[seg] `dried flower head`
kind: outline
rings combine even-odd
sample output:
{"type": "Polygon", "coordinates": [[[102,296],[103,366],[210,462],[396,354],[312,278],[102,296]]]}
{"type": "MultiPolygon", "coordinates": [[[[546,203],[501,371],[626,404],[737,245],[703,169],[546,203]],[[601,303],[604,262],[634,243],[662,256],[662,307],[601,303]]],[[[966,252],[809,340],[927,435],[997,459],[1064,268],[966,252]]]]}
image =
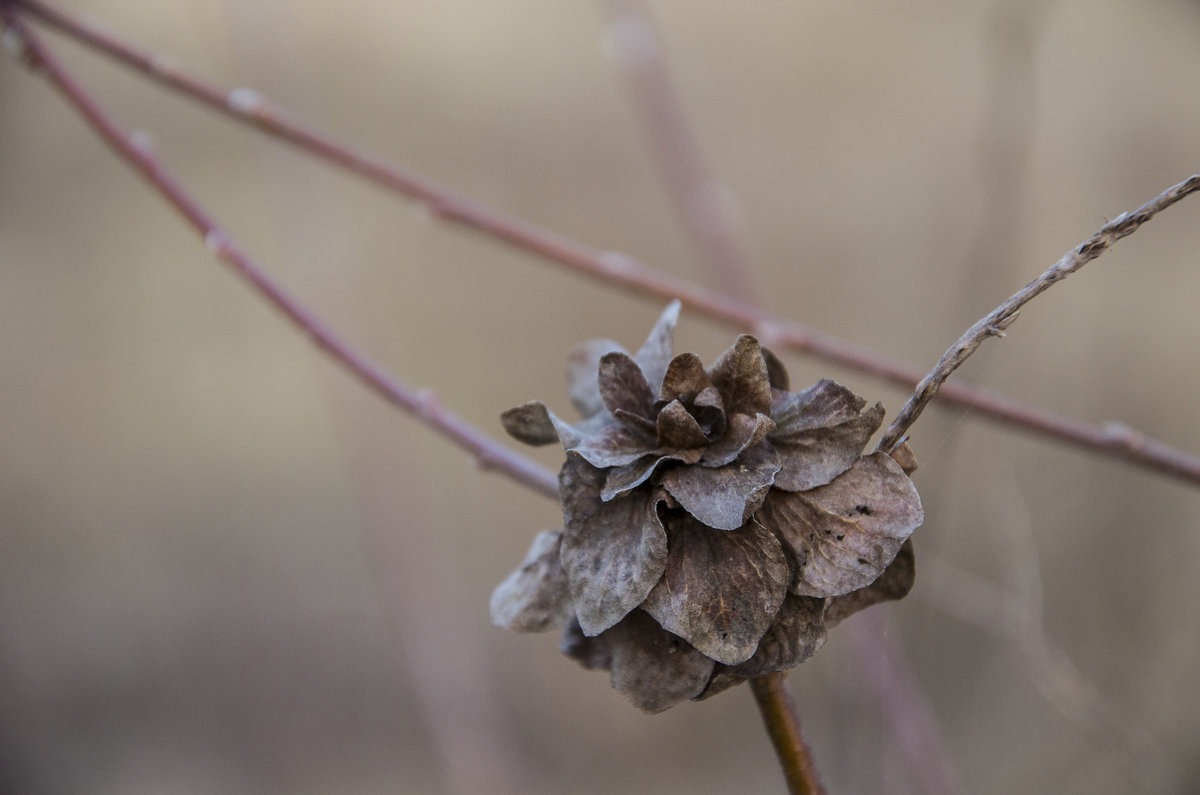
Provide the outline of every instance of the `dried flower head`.
{"type": "Polygon", "coordinates": [[[693,353],[672,355],[672,337],[681,304],[668,306],[643,346],[632,356],[612,340],[592,340],[574,348],[568,359],[569,394],[583,420],[568,424],[537,401],[504,412],[503,425],[513,437],[530,444],[562,443],[568,455],[559,477],[564,529],[539,533],[522,565],[496,588],[490,604],[495,624],[522,632],[564,627],[562,651],[588,667],[610,670],[613,685],[645,711],[659,712],[684,699],[704,698],[750,678],[793,667],[816,653],[830,625],[871,604],[904,596],[914,581],[910,534],[924,519],[919,498],[903,467],[886,454],[861,455],[883,418],[882,404],[864,408],[865,401],[834,381],[824,380],[793,394],[783,364],[753,337],[744,334],[707,369],[693,353]]]}

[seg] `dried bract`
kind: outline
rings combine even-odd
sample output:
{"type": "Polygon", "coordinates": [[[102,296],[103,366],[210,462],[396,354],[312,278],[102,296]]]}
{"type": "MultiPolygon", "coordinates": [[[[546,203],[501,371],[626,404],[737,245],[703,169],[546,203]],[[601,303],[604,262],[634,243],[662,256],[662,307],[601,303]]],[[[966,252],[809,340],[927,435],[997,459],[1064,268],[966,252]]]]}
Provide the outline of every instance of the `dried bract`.
{"type": "Polygon", "coordinates": [[[744,334],[707,369],[695,354],[672,355],[672,338],[680,307],[676,301],[666,309],[643,346],[632,356],[612,340],[594,340],[576,347],[568,357],[569,395],[583,419],[569,424],[537,401],[504,412],[504,428],[521,442],[538,445],[560,441],[568,455],[559,477],[564,529],[539,533],[522,566],[497,588],[490,604],[495,624],[523,632],[563,627],[562,651],[588,667],[610,670],[613,685],[645,711],[659,712],[685,699],[705,698],[750,678],[788,669],[811,657],[824,641],[827,627],[872,603],[903,597],[914,581],[910,534],[924,520],[920,500],[909,478],[911,450],[901,464],[884,454],[862,455],[866,443],[882,422],[883,410],[827,379],[792,393],[783,364],[753,337],[744,334]]]}

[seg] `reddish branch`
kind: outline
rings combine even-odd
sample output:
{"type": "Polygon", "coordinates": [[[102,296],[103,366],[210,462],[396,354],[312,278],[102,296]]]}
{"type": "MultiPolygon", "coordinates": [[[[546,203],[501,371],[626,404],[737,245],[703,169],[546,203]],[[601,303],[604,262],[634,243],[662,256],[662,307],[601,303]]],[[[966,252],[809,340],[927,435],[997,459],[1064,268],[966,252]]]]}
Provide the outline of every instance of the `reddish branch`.
{"type": "Polygon", "coordinates": [[[11,9],[10,4],[0,1],[0,14],[10,30],[21,38],[24,59],[33,70],[41,71],[116,154],[140,172],[147,181],[202,236],[207,247],[323,350],[386,400],[404,410],[470,452],[481,468],[496,470],[541,493],[557,498],[557,481],[553,474],[494,440],[439,404],[433,393],[411,389],[360,354],[282,288],[225,234],[215,221],[149,153],[120,128],[11,9]]]}
{"type": "MultiPolygon", "coordinates": [[[[787,320],[651,268],[626,255],[597,250],[483,204],[342,143],[311,128],[247,88],[226,92],[179,70],[173,63],[145,54],[129,44],[35,0],[9,0],[80,41],[224,113],[426,205],[443,219],[478,231],[611,285],[665,299],[678,298],[693,310],[757,334],[768,345],[791,348],[911,389],[926,376],[922,369],[819,330],[787,320]]],[[[1200,459],[1117,423],[1095,425],[995,392],[958,383],[945,383],[937,393],[938,402],[971,409],[982,417],[1109,456],[1122,459],[1200,486],[1200,459]]]]}

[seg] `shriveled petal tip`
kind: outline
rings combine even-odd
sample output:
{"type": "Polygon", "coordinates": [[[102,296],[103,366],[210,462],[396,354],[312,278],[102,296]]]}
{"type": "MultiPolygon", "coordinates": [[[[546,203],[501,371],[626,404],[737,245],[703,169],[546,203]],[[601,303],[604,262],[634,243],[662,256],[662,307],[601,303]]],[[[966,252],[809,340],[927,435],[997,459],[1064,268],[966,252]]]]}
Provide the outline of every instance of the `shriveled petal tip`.
{"type": "Polygon", "coordinates": [[[781,360],[771,351],[765,347],[761,347],[761,351],[766,365],[769,383],[773,389],[786,392],[790,386],[790,379],[785,366],[781,360]]]}
{"type": "Polygon", "coordinates": [[[510,436],[529,445],[544,445],[559,441],[559,435],[546,406],[539,401],[532,401],[505,411],[500,418],[503,426],[510,436]]]}
{"type": "Polygon", "coordinates": [[[669,552],[663,577],[646,598],[642,608],[655,618],[664,629],[682,637],[706,656],[729,665],[742,663],[753,655],[762,637],[773,621],[785,597],[788,581],[788,564],[779,543],[770,533],[752,522],[735,531],[717,531],[700,523],[686,514],[673,514],[669,520],[669,552]]]}
{"type": "Polygon", "coordinates": [[[771,410],[771,390],[766,363],[757,339],[749,335],[741,335],[731,347],[722,354],[709,370],[710,378],[719,391],[724,401],[724,407],[727,414],[741,413],[753,416],[759,413],[769,415],[771,410]]]}
{"type": "Polygon", "coordinates": [[[653,492],[638,492],[610,502],[603,502],[599,495],[606,473],[570,456],[560,474],[560,492],[564,511],[565,531],[561,549],[561,561],[566,574],[570,596],[580,627],[585,635],[595,636],[612,626],[642,602],[662,576],[667,556],[667,535],[658,516],[656,504],[660,498],[653,492]]]}
{"type": "Polygon", "coordinates": [[[701,391],[712,386],[711,382],[700,358],[694,353],[682,353],[672,359],[667,367],[660,392],[660,398],[667,401],[676,400],[692,401],[701,391]]]}
{"type": "Polygon", "coordinates": [[[884,454],[878,453],[863,458],[828,485],[805,492],[772,491],[755,519],[774,532],[793,559],[796,569],[791,589],[794,594],[821,597],[839,596],[867,586],[876,580],[895,557],[903,543],[923,520],[923,511],[916,490],[897,464],[884,454]]]}
{"type": "Polygon", "coordinates": [[[656,420],[656,433],[659,444],[662,448],[685,449],[707,446],[708,440],[700,425],[679,400],[673,400],[659,411],[656,420]]]}
{"type": "Polygon", "coordinates": [[[828,600],[826,611],[826,626],[832,627],[849,616],[875,604],[901,599],[909,593],[915,581],[915,557],[912,538],[905,542],[897,556],[877,580],[865,588],[828,600]]]}
{"type": "Polygon", "coordinates": [[[746,523],[762,504],[779,469],[774,453],[765,445],[761,445],[731,464],[717,468],[694,466],[674,467],[663,474],[660,483],[678,502],[682,508],[702,523],[718,530],[734,530],[746,523]]]}
{"type": "Polygon", "coordinates": [[[491,619],[496,626],[519,632],[538,632],[565,625],[572,616],[566,577],[560,562],[560,546],[562,533],[558,531],[542,531],[535,538],[524,560],[493,592],[490,602],[491,619]]]}
{"type": "Polygon", "coordinates": [[[611,352],[601,357],[598,374],[598,383],[601,397],[606,408],[615,415],[619,410],[648,419],[653,416],[654,395],[641,369],[633,359],[621,352],[611,352]]]}
{"type": "Polygon", "coordinates": [[[586,419],[602,412],[605,408],[600,395],[598,381],[599,360],[606,354],[615,351],[624,353],[625,349],[618,343],[610,339],[602,338],[585,341],[576,346],[569,352],[567,360],[567,381],[570,400],[582,417],[586,419]]]}
{"type": "Polygon", "coordinates": [[[682,306],[680,300],[674,300],[666,308],[660,316],[656,324],[639,350],[634,356],[652,390],[657,393],[662,385],[665,372],[672,357],[674,331],[682,306]]]}

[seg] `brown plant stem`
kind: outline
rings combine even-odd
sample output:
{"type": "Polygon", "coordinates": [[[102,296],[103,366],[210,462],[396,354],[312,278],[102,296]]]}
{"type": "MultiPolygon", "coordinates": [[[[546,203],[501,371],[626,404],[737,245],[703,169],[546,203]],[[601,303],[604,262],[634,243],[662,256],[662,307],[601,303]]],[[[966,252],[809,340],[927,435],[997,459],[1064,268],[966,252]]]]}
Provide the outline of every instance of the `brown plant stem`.
{"type": "MultiPolygon", "coordinates": [[[[751,330],[770,346],[786,347],[912,389],[926,375],[923,369],[819,330],[783,318],[651,268],[626,255],[600,251],[490,207],[317,132],[247,88],[226,92],[183,72],[172,62],[145,54],[138,49],[37,0],[7,0],[76,39],[146,74],[149,78],[372,181],[386,188],[424,203],[441,218],[488,235],[607,284],[658,298],[679,298],[688,308],[744,330],[751,330]]],[[[1093,424],[993,391],[958,383],[946,383],[935,392],[940,403],[971,409],[980,417],[1127,462],[1200,486],[1200,459],[1119,423],[1093,424]]]]}
{"type": "Polygon", "coordinates": [[[789,791],[793,795],[824,795],[825,790],[817,778],[809,749],[804,739],[792,699],[785,686],[786,672],[779,672],[749,680],[766,728],[783,770],[789,791]]]}
{"type": "Polygon", "coordinates": [[[1200,173],[1164,191],[1131,213],[1126,212],[1106,224],[1096,233],[1069,251],[1055,264],[969,328],[942,356],[933,370],[919,382],[912,397],[898,414],[881,439],[877,449],[883,451],[892,450],[934,397],[946,379],[990,337],[1004,336],[1005,332],[1016,319],[1022,307],[1031,300],[1103,254],[1117,241],[1133,233],[1157,214],[1200,189],[1200,173]]]}
{"type": "Polygon", "coordinates": [[[32,70],[41,72],[117,155],[138,171],[163,198],[203,237],[206,246],[327,354],[383,398],[412,415],[470,453],[481,469],[498,471],[524,485],[553,498],[558,496],[557,479],[552,473],[496,441],[454,413],[442,407],[433,392],[413,390],[356,351],[274,281],[272,277],[232,241],[213,219],[157,161],[151,154],[125,133],[21,20],[8,2],[0,1],[0,17],[23,42],[23,58],[32,70]]]}

